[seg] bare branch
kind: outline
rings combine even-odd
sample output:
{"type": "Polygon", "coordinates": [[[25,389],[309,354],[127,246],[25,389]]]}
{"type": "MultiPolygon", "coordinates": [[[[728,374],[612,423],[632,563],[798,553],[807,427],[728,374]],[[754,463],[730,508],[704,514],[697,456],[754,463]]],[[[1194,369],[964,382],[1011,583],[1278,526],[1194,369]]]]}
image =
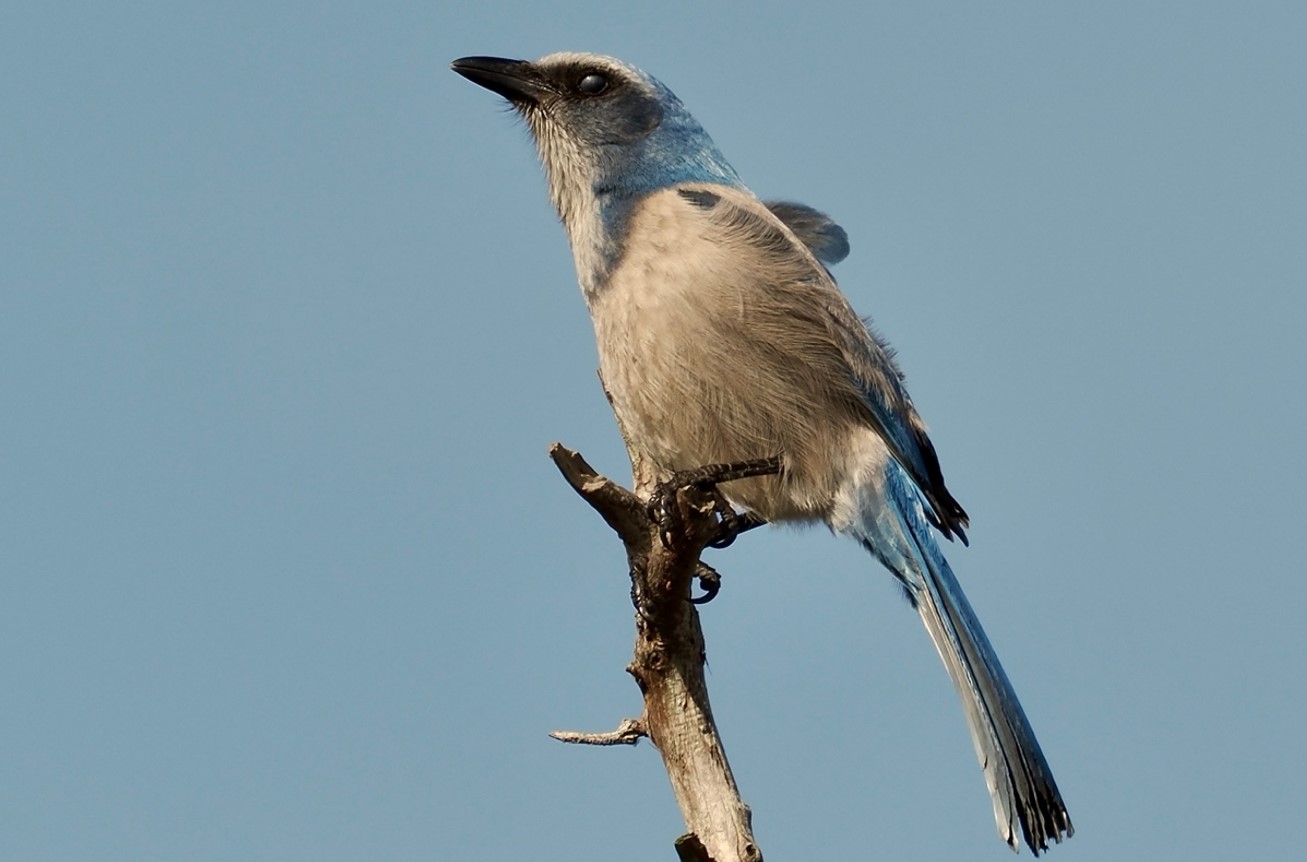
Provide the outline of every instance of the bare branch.
{"type": "MultiPolygon", "coordinates": [[[[690,598],[690,584],[699,576],[711,583],[715,572],[699,561],[703,549],[722,535],[711,476],[694,474],[695,486],[659,490],[661,508],[670,511],[678,528],[670,531],[650,517],[646,502],[664,478],[629,446],[637,490],[635,494],[599,474],[578,454],[556,443],[550,447],[550,456],[567,481],[621,537],[627,552],[632,598],[636,608],[636,640],[633,659],[627,669],[637,681],[645,702],[639,730],[653,742],[662,758],[689,833],[676,842],[679,858],[693,862],[761,862],[762,856],[751,832],[750,811],[740,797],[712,714],[704,673],[706,649],[697,611],[690,598]]],[[[611,734],[551,734],[566,741],[593,744],[631,743],[640,736],[624,724],[611,734]]],[[[761,462],[748,466],[761,471],[761,462]]]]}
{"type": "Polygon", "coordinates": [[[565,479],[582,498],[591,505],[618,534],[626,544],[639,543],[647,529],[648,520],[644,507],[636,496],[626,489],[596,472],[580,454],[555,442],[549,446],[549,455],[565,479]]]}
{"type": "Polygon", "coordinates": [[[553,731],[548,734],[553,738],[566,743],[603,746],[620,745],[635,745],[640,739],[648,736],[641,719],[624,719],[615,730],[606,732],[553,731]]]}

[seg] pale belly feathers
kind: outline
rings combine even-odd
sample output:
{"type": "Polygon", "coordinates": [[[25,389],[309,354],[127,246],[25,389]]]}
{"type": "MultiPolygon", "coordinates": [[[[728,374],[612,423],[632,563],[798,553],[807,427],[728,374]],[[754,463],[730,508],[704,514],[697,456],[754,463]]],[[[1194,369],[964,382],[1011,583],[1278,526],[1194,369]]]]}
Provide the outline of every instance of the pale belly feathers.
{"type": "Polygon", "coordinates": [[[738,481],[722,486],[729,499],[771,521],[829,519],[837,495],[853,475],[879,472],[887,452],[876,433],[833,404],[834,398],[771,333],[756,331],[769,273],[741,271],[740,257],[710,234],[712,225],[673,191],[651,196],[633,218],[631,246],[601,292],[590,299],[603,379],[618,417],[633,443],[665,471],[781,455],[785,468],[782,477],[738,481]]]}

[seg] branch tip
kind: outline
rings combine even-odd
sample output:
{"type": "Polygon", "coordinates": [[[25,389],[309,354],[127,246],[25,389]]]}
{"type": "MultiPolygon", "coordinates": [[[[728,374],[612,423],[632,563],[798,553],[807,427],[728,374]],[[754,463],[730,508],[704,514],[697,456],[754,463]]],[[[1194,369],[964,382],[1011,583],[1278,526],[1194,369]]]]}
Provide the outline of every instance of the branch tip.
{"type": "Polygon", "coordinates": [[[647,518],[643,506],[634,494],[619,484],[598,473],[581,455],[556,442],[549,446],[549,455],[564,478],[577,494],[599,513],[628,545],[639,543],[641,534],[646,530],[647,518]]]}
{"type": "Polygon", "coordinates": [[[555,731],[548,733],[551,738],[570,744],[581,744],[602,746],[623,745],[635,745],[640,738],[649,736],[642,720],[629,718],[623,720],[615,730],[606,732],[555,731]]]}

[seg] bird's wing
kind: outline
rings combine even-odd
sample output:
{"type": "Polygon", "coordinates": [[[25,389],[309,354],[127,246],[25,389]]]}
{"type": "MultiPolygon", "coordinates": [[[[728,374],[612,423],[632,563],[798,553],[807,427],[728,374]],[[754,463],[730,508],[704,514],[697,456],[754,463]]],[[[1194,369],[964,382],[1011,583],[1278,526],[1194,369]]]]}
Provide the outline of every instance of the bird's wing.
{"type": "MultiPolygon", "coordinates": [[[[751,262],[748,268],[765,281],[768,300],[765,309],[750,309],[761,330],[753,337],[766,337],[771,325],[778,336],[799,338],[804,347],[795,359],[828,367],[819,370],[841,378],[850,395],[929,502],[929,519],[948,538],[956,536],[965,542],[966,512],[946,488],[939,461],[924,424],[903,385],[903,376],[889,347],[857,316],[825,267],[808,231],[800,236],[785,217],[795,211],[776,212],[746,192],[717,186],[680,188],[677,192],[697,206],[714,243],[751,262]]],[[[843,230],[817,211],[804,207],[809,221],[797,220],[802,228],[818,216],[842,235],[843,230]]]]}
{"type": "Polygon", "coordinates": [[[767,201],[764,205],[791,230],[822,264],[832,266],[844,260],[851,251],[846,231],[826,214],[803,204],[785,201],[767,201]]]}

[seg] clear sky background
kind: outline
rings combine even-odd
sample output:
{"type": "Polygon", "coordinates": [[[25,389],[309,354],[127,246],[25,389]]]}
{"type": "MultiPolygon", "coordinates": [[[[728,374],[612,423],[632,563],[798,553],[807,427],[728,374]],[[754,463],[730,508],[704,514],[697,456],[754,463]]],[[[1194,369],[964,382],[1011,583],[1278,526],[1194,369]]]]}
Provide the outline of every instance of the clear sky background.
{"type": "MultiPolygon", "coordinates": [[[[625,672],[634,632],[620,544],[554,473],[545,447],[561,439],[613,476],[626,477],[624,455],[597,381],[591,330],[528,137],[494,97],[447,70],[463,54],[535,57],[561,48],[613,53],[652,71],[683,97],[756,193],[824,208],[847,228],[854,251],[834,274],[897,348],[954,492],[972,515],[972,547],[948,549],[1040,735],[1079,831],[1055,860],[1301,858],[1307,758],[1303,449],[1307,249],[1307,9],[1302,3],[320,3],[8,3],[0,17],[0,860],[669,860],[682,826],[655,750],[568,748],[545,737],[551,728],[608,729],[640,706],[625,672]]],[[[821,531],[764,530],[711,557],[728,580],[704,614],[714,708],[767,859],[1007,859],[955,695],[921,626],[885,573],[858,549],[821,531]]]]}

